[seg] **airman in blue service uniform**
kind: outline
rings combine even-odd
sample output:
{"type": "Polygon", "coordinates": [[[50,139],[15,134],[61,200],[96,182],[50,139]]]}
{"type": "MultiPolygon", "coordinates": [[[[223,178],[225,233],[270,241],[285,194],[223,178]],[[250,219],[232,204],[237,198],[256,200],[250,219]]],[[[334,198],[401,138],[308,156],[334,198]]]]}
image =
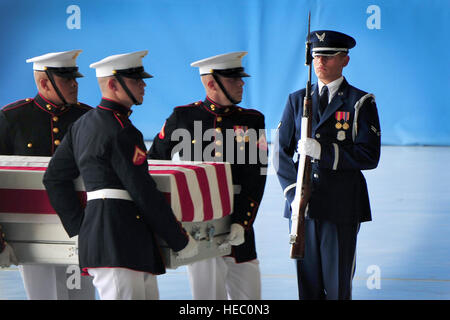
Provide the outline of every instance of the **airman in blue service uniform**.
{"type": "Polygon", "coordinates": [[[244,83],[241,77],[248,77],[240,61],[247,52],[233,52],[196,61],[190,66],[198,67],[207,96],[204,100],[174,108],[173,112],[166,121],[160,133],[155,137],[149,153],[151,159],[171,159],[178,150],[181,160],[200,161],[226,161],[231,163],[233,183],[235,185],[234,208],[231,216],[232,222],[229,242],[232,246],[232,256],[207,259],[187,266],[194,300],[195,299],[261,299],[260,274],[257,257],[253,225],[263,194],[266,180],[267,148],[265,133],[265,122],[263,114],[256,110],[243,108],[237,105],[241,101],[244,83]],[[177,133],[184,134],[181,144],[176,137],[177,133]]]}
{"type": "Polygon", "coordinates": [[[131,53],[110,56],[90,65],[95,68],[103,99],[98,106],[74,123],[49,163],[43,181],[49,195],[50,202],[61,219],[63,225],[69,236],[78,235],[79,261],[81,269],[94,277],[93,282],[101,299],[159,299],[156,275],[165,273],[165,268],[156,237],[157,233],[173,250],[178,251],[178,259],[188,258],[197,254],[198,249],[195,240],[187,234],[175,217],[163,194],[157,190],[155,182],[149,174],[145,146],[141,132],[132,124],[129,118],[132,104],[142,104],[146,85],[143,79],[151,77],[142,67],[142,59],[148,51],[140,51],[131,53]],[[80,203],[72,181],[81,175],[87,192],[87,205],[85,210],[80,203]]]}
{"type": "MultiPolygon", "coordinates": [[[[29,98],[4,106],[0,112],[0,155],[51,156],[59,146],[70,125],[81,116],[93,108],[78,101],[78,84],[76,79],[83,76],[78,70],[76,59],[82,50],[71,50],[62,52],[53,52],[25,60],[29,63],[33,63],[34,76],[38,92],[35,98],[29,98]]],[[[90,278],[82,279],[80,289],[68,289],[66,283],[67,279],[66,266],[34,265],[24,265],[19,267],[22,275],[28,299],[34,300],[53,299],[95,299],[95,291],[90,278]]]]}
{"type": "Polygon", "coordinates": [[[306,154],[314,159],[312,167],[312,195],[307,208],[305,230],[305,258],[297,261],[297,273],[300,299],[351,299],[351,284],[355,267],[355,257],[357,234],[361,223],[372,219],[366,182],[361,170],[377,168],[380,155],[380,124],[374,94],[369,94],[350,85],[342,75],[342,71],[349,61],[348,51],[356,45],[356,41],[348,35],[336,31],[320,30],[311,33],[313,64],[319,82],[312,86],[312,138],[300,138],[303,100],[305,93],[305,88],[290,94],[277,130],[277,136],[274,147],[274,165],[286,199],[284,217],[291,218],[291,204],[295,194],[297,171],[293,157],[295,152],[306,154]]]}

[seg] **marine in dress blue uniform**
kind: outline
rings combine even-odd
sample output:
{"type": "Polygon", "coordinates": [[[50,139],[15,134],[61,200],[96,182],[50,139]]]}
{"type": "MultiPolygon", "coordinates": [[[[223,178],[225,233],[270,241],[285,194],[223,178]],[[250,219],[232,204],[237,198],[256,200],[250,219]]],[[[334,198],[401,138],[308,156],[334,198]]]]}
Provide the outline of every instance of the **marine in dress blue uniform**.
{"type": "MultiPolygon", "coordinates": [[[[233,183],[238,193],[234,197],[231,231],[233,239],[235,237],[234,230],[238,233],[242,232],[242,241],[232,241],[232,255],[225,259],[220,257],[194,263],[188,267],[194,299],[234,299],[260,299],[260,279],[253,226],[263,194],[266,180],[267,148],[264,115],[255,109],[246,109],[237,105],[241,97],[236,98],[224,82],[228,79],[240,82],[242,77],[249,77],[240,63],[246,52],[234,52],[208,58],[192,63],[191,66],[198,67],[208,96],[203,100],[183,106],[175,107],[172,113],[166,121],[161,131],[154,139],[149,154],[150,159],[171,159],[178,149],[181,160],[198,161],[226,161],[231,163],[233,183]],[[215,86],[214,94],[221,97],[225,102],[220,103],[210,96],[208,85],[215,86]],[[173,133],[186,132],[181,150],[176,146],[181,144],[173,133]],[[230,280],[233,276],[239,279],[235,285],[230,280]]],[[[242,95],[242,86],[238,85],[242,95]]]]}
{"type": "Polygon", "coordinates": [[[44,184],[48,192],[51,203],[58,214],[68,235],[72,237],[78,235],[79,259],[80,267],[86,272],[94,276],[94,284],[98,290],[101,299],[155,299],[159,298],[155,275],[166,273],[156,234],[165,240],[172,249],[183,254],[182,249],[187,248],[193,256],[196,252],[195,241],[187,234],[176,219],[163,194],[157,190],[155,182],[149,174],[145,146],[142,134],[130,121],[131,105],[142,103],[145,84],[142,79],[152,77],[143,70],[141,59],[147,54],[147,50],[133,53],[111,56],[91,65],[100,81],[105,81],[101,85],[103,97],[98,107],[79,119],[71,128],[51,160],[44,176],[44,184]],[[87,193],[87,207],[82,208],[72,181],[80,175],[82,177],[87,193]]]}
{"type": "Polygon", "coordinates": [[[70,124],[92,108],[85,104],[78,102],[68,103],[55,82],[55,76],[70,80],[82,77],[74,63],[81,50],[74,50],[65,52],[51,53],[26,60],[33,63],[34,72],[46,73],[60,99],[59,104],[49,100],[41,91],[33,98],[29,98],[17,101],[3,107],[0,113],[0,154],[5,155],[46,156],[51,156],[61,142],[70,124]]]}
{"type": "Polygon", "coordinates": [[[305,258],[297,261],[297,273],[300,299],[351,299],[351,284],[355,267],[355,255],[357,235],[360,223],[372,220],[367,185],[361,170],[373,169],[377,167],[380,155],[380,130],[379,119],[374,95],[351,86],[342,75],[342,68],[348,64],[348,50],[356,45],[356,41],[351,37],[339,32],[327,30],[311,31],[312,52],[316,74],[319,80],[312,88],[312,138],[300,140],[302,111],[305,88],[290,94],[277,130],[277,136],[274,147],[274,165],[286,199],[284,214],[286,218],[291,218],[291,205],[295,194],[297,171],[297,164],[293,159],[295,152],[303,152],[314,158],[312,169],[312,194],[308,205],[305,228],[305,258]],[[331,77],[326,75],[330,70],[329,60],[333,63],[342,58],[343,63],[331,77]],[[328,97],[319,95],[326,84],[329,93],[328,97]],[[320,108],[320,100],[325,101],[322,112],[320,108]]]}
{"type": "MultiPolygon", "coordinates": [[[[54,52],[28,59],[27,63],[33,63],[33,68],[38,91],[35,97],[17,101],[3,107],[0,113],[0,154],[5,155],[40,156],[51,156],[59,146],[70,125],[76,120],[93,108],[77,101],[78,87],[76,79],[83,76],[76,65],[76,59],[82,50],[72,50],[61,52],[54,52]],[[41,83],[45,81],[45,87],[41,83]]],[[[32,265],[24,265],[19,267],[22,275],[28,299],[34,300],[51,299],[95,299],[95,290],[89,277],[82,280],[80,289],[68,289],[66,283],[66,266],[32,265]]]]}

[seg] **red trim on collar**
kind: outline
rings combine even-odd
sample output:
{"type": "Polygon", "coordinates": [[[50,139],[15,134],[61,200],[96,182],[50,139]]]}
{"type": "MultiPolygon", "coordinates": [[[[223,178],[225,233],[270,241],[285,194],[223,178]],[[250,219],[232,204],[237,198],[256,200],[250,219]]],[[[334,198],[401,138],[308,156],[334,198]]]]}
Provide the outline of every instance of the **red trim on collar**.
{"type": "Polygon", "coordinates": [[[210,98],[207,95],[206,99],[217,107],[220,108],[235,107],[234,103],[233,105],[224,106],[215,102],[210,98]]]}
{"type": "Polygon", "coordinates": [[[42,96],[42,95],[40,92],[38,93],[41,98],[46,102],[51,105],[59,109],[60,107],[57,105],[51,102],[42,96]]]}
{"type": "Polygon", "coordinates": [[[131,109],[128,107],[127,107],[124,105],[114,100],[107,98],[103,97],[100,99],[105,100],[112,102],[121,106],[127,109],[131,109]]]}
{"type": "Polygon", "coordinates": [[[124,128],[123,122],[122,122],[116,114],[117,110],[115,110],[102,106],[98,105],[98,108],[103,109],[109,111],[111,111],[112,112],[114,116],[117,120],[122,128],[124,128]]]}

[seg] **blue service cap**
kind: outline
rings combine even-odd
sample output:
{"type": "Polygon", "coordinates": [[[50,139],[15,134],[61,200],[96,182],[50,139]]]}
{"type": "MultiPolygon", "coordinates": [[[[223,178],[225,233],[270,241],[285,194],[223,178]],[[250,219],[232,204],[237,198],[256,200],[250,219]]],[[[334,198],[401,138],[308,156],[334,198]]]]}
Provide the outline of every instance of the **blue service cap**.
{"type": "Polygon", "coordinates": [[[316,31],[312,31],[310,34],[312,56],[322,55],[327,56],[333,56],[338,54],[341,52],[347,52],[356,45],[355,39],[350,36],[340,32],[328,30],[320,30],[316,31]]]}

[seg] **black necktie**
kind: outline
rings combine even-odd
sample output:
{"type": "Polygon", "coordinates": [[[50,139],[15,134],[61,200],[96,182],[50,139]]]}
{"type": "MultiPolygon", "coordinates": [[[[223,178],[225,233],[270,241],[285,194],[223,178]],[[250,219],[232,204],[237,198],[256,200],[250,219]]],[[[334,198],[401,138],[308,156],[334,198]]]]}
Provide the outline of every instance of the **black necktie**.
{"type": "Polygon", "coordinates": [[[320,100],[320,108],[319,106],[320,115],[322,115],[323,114],[325,109],[328,104],[328,90],[327,86],[323,86],[321,90],[320,100]]]}

